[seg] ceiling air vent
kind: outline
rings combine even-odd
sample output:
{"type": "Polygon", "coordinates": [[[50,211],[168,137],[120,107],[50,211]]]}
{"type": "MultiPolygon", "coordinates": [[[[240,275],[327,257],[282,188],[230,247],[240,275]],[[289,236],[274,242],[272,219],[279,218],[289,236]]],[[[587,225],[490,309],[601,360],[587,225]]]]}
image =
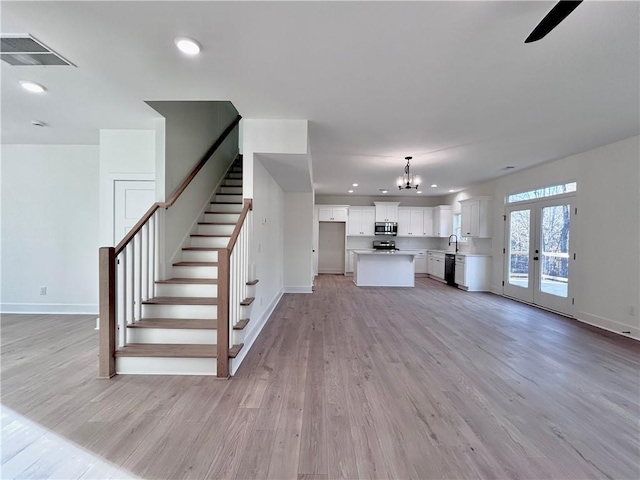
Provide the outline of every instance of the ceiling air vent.
{"type": "Polygon", "coordinates": [[[30,35],[0,35],[0,59],[13,66],[75,66],[30,35]]]}

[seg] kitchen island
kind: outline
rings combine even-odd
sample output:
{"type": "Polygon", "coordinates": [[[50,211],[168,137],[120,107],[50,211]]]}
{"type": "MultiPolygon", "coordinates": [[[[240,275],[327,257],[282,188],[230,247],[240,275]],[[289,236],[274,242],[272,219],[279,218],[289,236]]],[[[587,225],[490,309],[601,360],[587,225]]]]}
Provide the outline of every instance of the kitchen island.
{"type": "Polygon", "coordinates": [[[357,286],[377,286],[400,287],[415,287],[415,266],[414,262],[415,252],[389,251],[377,251],[355,250],[354,274],[353,278],[354,282],[357,286]]]}

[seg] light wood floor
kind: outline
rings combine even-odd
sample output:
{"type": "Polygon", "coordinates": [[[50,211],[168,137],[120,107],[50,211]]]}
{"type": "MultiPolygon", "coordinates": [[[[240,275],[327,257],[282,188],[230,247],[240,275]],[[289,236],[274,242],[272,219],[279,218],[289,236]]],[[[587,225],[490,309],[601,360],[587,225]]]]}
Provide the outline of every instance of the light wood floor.
{"type": "MultiPolygon", "coordinates": [[[[447,479],[470,478],[568,479],[601,478],[634,479],[640,478],[640,344],[491,294],[466,293],[427,279],[418,279],[416,289],[356,288],[348,278],[330,275],[319,277],[314,295],[286,294],[237,375],[231,382],[202,377],[121,376],[111,380],[97,380],[95,318],[83,316],[28,316],[8,315],[2,316],[2,403],[21,415],[131,475],[147,478],[268,478],[279,479],[386,478],[447,479]]],[[[34,463],[23,474],[39,478],[100,478],[98,473],[64,470],[65,462],[34,463]]],[[[1,462],[6,465],[28,446],[4,436],[1,462]]]]}

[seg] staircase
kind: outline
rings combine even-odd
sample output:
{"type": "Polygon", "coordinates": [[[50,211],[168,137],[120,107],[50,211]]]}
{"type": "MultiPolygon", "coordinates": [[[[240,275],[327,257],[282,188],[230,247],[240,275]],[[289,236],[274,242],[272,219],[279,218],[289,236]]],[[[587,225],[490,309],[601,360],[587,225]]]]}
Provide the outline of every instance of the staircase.
{"type": "MultiPolygon", "coordinates": [[[[190,235],[189,244],[182,249],[182,259],[171,266],[169,278],[157,281],[148,299],[142,299],[139,319],[127,323],[125,336],[126,343],[115,351],[117,373],[126,374],[216,375],[217,356],[218,310],[218,253],[227,247],[243,209],[242,182],[242,160],[239,156],[232,164],[209,206],[198,223],[196,231],[190,235]]],[[[240,319],[233,326],[228,354],[229,358],[235,358],[243,347],[244,330],[249,322],[249,314],[253,297],[247,297],[239,302],[240,319]]],[[[246,292],[256,284],[257,279],[247,283],[246,292]]]]}

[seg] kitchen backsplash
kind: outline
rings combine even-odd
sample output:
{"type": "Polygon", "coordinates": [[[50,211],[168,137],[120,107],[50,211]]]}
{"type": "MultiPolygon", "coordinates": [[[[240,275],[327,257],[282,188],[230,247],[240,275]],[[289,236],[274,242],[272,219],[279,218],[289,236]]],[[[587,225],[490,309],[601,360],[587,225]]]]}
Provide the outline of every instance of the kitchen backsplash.
{"type": "MultiPolygon", "coordinates": [[[[375,236],[369,237],[361,237],[347,237],[346,245],[346,249],[371,249],[374,240],[394,240],[397,248],[401,250],[422,249],[432,249],[454,251],[454,245],[448,246],[448,238],[438,238],[426,237],[418,238],[375,236]]],[[[491,255],[491,239],[481,238],[469,238],[467,244],[459,243],[459,251],[463,253],[467,253],[486,254],[491,255]]]]}

